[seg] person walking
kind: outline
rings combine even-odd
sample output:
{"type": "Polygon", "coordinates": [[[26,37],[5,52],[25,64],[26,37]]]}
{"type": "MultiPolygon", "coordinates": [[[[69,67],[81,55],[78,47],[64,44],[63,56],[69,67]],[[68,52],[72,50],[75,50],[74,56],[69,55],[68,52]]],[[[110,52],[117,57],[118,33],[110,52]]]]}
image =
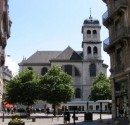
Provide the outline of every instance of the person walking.
{"type": "Polygon", "coordinates": [[[67,108],[64,113],[64,124],[70,124],[70,113],[67,108]]]}
{"type": "Polygon", "coordinates": [[[27,108],[26,109],[27,120],[30,119],[30,110],[31,109],[27,108]]]}

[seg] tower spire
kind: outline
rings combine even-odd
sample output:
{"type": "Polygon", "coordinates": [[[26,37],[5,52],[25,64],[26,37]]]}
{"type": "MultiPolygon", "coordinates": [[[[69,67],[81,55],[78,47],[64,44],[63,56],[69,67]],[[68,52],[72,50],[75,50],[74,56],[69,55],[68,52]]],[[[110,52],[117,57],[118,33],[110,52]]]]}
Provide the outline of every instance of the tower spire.
{"type": "Polygon", "coordinates": [[[91,7],[90,9],[90,15],[89,19],[92,20],[91,11],[91,7]]]}

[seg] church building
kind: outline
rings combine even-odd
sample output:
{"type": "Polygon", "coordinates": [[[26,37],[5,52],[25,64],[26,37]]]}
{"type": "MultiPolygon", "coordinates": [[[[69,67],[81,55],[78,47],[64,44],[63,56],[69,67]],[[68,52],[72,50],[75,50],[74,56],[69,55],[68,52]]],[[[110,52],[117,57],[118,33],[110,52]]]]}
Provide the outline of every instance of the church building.
{"type": "Polygon", "coordinates": [[[87,101],[89,100],[89,96],[91,89],[93,79],[102,72],[106,73],[107,75],[107,71],[108,65],[104,64],[102,58],[101,51],[102,43],[100,40],[100,32],[101,26],[98,20],[94,19],[90,16],[89,18],[84,20],[82,28],[83,40],[80,46],[82,46],[82,51],[76,51],[69,46],[66,49],[62,51],[37,51],[27,59],[23,59],[22,62],[19,63],[20,71],[25,71],[23,70],[29,69],[33,70],[39,75],[44,75],[53,65],[57,65],[61,66],[63,70],[73,77],[73,81],[72,85],[75,91],[71,101],[87,101]]]}

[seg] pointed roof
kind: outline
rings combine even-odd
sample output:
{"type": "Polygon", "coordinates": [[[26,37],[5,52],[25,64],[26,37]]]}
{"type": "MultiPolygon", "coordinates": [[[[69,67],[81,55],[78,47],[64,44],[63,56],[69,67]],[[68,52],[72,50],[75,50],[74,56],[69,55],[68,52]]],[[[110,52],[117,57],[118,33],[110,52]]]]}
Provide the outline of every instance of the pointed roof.
{"type": "Polygon", "coordinates": [[[51,61],[58,60],[63,60],[63,61],[67,60],[71,61],[69,60],[73,61],[74,59],[74,61],[78,60],[76,61],[82,60],[82,57],[75,51],[69,46],[62,52],[54,59],[51,61]]]}

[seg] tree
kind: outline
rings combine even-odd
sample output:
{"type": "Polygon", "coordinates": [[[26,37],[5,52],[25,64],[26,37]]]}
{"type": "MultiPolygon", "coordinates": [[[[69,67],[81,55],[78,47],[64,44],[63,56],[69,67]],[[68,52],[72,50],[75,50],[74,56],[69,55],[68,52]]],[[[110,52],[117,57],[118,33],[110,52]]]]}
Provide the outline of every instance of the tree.
{"type": "Polygon", "coordinates": [[[93,85],[91,89],[91,94],[89,95],[89,99],[95,101],[100,100],[104,100],[111,99],[111,85],[109,80],[104,73],[100,73],[93,82],[93,85]]]}
{"type": "Polygon", "coordinates": [[[6,87],[5,99],[6,101],[11,103],[14,104],[16,103],[25,105],[29,107],[30,106],[34,104],[37,99],[38,90],[37,86],[38,88],[37,82],[38,84],[38,78],[35,73],[31,70],[28,69],[24,71],[19,73],[19,74],[9,81],[7,82],[6,87]]]}
{"type": "Polygon", "coordinates": [[[71,97],[73,93],[73,89],[71,85],[72,81],[72,77],[66,73],[61,69],[62,68],[58,66],[54,66],[42,77],[41,77],[40,81],[41,93],[40,91],[41,95],[41,100],[47,101],[48,103],[53,104],[54,110],[54,117],[55,115],[55,108],[56,104],[60,104],[61,102],[65,102],[70,101],[71,97]]]}

